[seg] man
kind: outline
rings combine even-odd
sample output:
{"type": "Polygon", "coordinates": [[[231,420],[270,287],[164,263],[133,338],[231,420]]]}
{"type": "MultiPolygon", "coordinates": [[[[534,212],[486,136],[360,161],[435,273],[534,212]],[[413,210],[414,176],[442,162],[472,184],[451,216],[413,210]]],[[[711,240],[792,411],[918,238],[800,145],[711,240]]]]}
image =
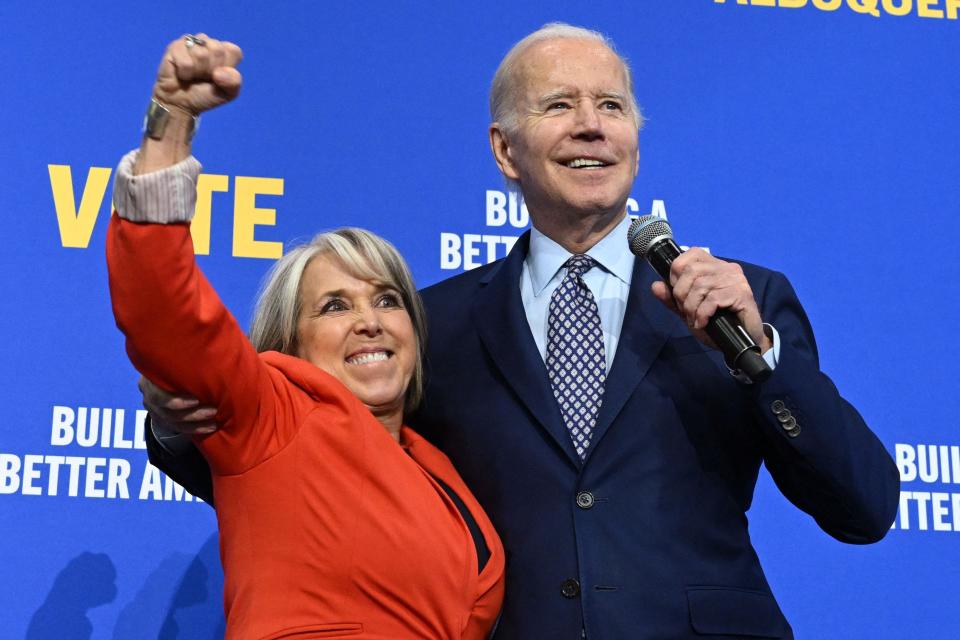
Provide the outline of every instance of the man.
{"type": "MultiPolygon", "coordinates": [[[[819,368],[813,334],[793,290],[782,275],[749,265],[721,261],[700,250],[690,250],[673,263],[669,286],[626,250],[626,202],[637,171],[640,119],[627,66],[600,34],[564,25],[550,25],[520,41],[500,64],[492,88],[490,142],[499,168],[521,190],[534,225],[506,258],[423,290],[430,323],[426,403],[410,422],[448,454],[495,523],[507,550],[507,594],[496,638],[518,639],[752,637],[789,638],[793,635],[771,593],[749,539],[746,516],[761,462],[765,463],[783,493],[831,535],[844,542],[867,543],[883,538],[895,515],[899,489],[898,473],[885,449],[819,368]],[[746,384],[729,371],[703,331],[707,319],[722,307],[734,311],[775,370],[764,384],[746,384]]],[[[171,468],[169,458],[151,456],[202,495],[203,468],[197,465],[171,468]]]]}

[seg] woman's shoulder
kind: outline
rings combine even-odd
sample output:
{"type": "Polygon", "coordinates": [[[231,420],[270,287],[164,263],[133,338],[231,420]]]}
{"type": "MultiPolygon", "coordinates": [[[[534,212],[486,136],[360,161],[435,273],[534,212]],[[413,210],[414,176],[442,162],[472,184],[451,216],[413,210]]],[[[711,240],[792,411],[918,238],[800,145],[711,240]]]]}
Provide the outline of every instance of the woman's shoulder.
{"type": "Polygon", "coordinates": [[[274,351],[267,351],[259,354],[260,358],[278,382],[288,384],[315,401],[324,403],[335,402],[363,406],[352,392],[343,385],[338,379],[311,363],[301,358],[274,351]]]}

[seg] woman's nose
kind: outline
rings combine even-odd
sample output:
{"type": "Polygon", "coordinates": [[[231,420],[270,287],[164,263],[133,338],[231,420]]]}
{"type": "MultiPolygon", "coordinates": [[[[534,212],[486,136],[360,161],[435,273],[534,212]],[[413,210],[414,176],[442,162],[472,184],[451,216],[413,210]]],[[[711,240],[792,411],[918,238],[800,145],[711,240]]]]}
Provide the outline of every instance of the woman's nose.
{"type": "Polygon", "coordinates": [[[376,309],[370,306],[365,306],[356,310],[354,330],[359,333],[363,333],[371,335],[375,335],[380,333],[382,329],[379,316],[376,309]]]}

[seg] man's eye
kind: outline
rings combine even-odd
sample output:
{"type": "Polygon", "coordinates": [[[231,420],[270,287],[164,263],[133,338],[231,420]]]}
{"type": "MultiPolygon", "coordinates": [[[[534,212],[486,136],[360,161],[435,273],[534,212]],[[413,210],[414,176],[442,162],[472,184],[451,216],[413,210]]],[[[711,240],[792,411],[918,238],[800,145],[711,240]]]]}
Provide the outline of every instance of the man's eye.
{"type": "Polygon", "coordinates": [[[564,110],[569,108],[571,106],[565,102],[553,102],[548,105],[547,109],[548,111],[557,110],[564,110]]]}
{"type": "Polygon", "coordinates": [[[601,106],[604,110],[608,110],[621,111],[623,110],[622,104],[616,101],[608,100],[603,102],[601,106]]]}

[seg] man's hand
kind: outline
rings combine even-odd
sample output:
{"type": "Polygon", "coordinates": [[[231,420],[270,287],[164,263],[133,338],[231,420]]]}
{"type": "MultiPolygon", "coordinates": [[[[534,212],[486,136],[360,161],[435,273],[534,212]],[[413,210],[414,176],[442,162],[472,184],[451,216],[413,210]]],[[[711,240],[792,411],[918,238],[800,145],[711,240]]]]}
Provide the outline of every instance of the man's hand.
{"type": "Polygon", "coordinates": [[[138,381],[138,386],[143,396],[143,403],[155,423],[161,424],[174,431],[190,435],[199,434],[210,434],[217,430],[218,426],[213,419],[217,412],[216,407],[200,406],[197,399],[189,396],[170,394],[143,377],[138,381]]]}
{"type": "Polygon", "coordinates": [[[238,46],[230,42],[216,40],[199,33],[194,37],[182,37],[170,43],[165,52],[159,68],[152,96],[164,105],[180,109],[192,115],[196,115],[219,106],[235,98],[241,89],[242,77],[236,67],[242,59],[242,51],[238,46]]]}
{"type": "Polygon", "coordinates": [[[683,319],[697,338],[710,347],[717,348],[704,330],[709,319],[720,309],[727,309],[736,314],[746,330],[763,352],[772,347],[771,340],[765,334],[761,317],[751,289],[739,265],[719,260],[700,248],[692,248],[672,262],[670,277],[671,288],[659,280],[652,285],[653,295],[683,319]]]}

